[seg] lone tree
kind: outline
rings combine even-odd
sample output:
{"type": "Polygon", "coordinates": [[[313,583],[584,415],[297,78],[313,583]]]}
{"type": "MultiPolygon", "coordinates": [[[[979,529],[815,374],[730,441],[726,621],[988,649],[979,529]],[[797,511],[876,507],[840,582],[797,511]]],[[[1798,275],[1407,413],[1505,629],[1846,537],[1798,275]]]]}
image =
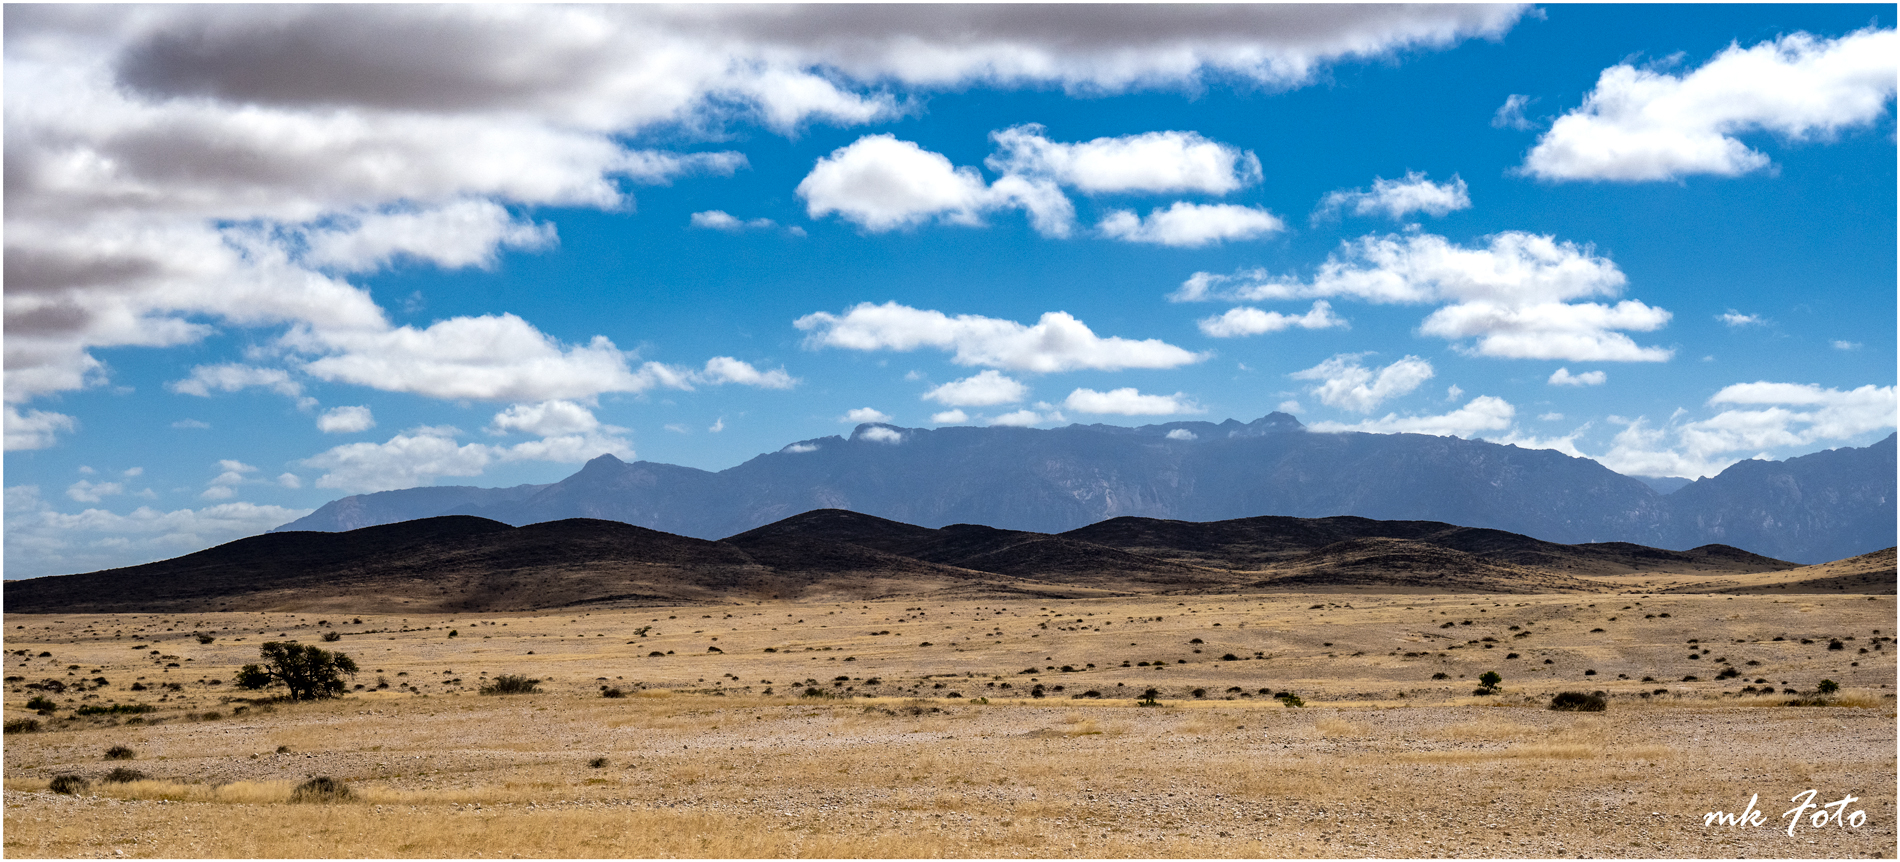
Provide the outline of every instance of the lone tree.
{"type": "Polygon", "coordinates": [[[238,671],[236,685],[246,689],[261,689],[280,682],[288,688],[291,700],[312,700],[338,696],[345,688],[342,675],[354,675],[359,671],[356,663],[347,655],[293,642],[268,642],[259,647],[263,664],[247,664],[238,671]]]}
{"type": "Polygon", "coordinates": [[[1486,688],[1495,689],[1499,687],[1502,678],[1496,671],[1488,671],[1479,677],[1479,682],[1486,688]]]}

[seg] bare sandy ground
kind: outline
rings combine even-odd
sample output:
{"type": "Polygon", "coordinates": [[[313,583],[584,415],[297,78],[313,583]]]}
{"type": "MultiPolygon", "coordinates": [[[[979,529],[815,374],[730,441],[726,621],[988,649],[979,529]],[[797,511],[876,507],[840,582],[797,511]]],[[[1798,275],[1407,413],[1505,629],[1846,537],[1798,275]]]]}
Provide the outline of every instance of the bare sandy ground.
{"type": "Polygon", "coordinates": [[[1893,596],[1407,595],[1337,592],[1305,595],[764,604],[426,618],[253,614],[58,617],[7,615],[8,719],[38,718],[43,729],[5,737],[7,856],[758,856],[1893,857],[1896,813],[1893,596]],[[342,650],[363,666],[350,697],[316,704],[256,703],[228,682],[264,641],[290,639],[342,650]],[[355,801],[321,805],[288,802],[297,781],[331,775],[356,789],[355,801]],[[1812,788],[1817,805],[1853,795],[1838,824],[1813,825],[1811,809],[1788,835],[1790,798],[1812,788]],[[57,719],[26,711],[27,683],[103,679],[105,686],[53,695],[57,719]],[[1606,713],[1550,712],[1549,695],[1566,690],[1606,692],[1606,713]],[[537,695],[480,696],[475,688],[500,673],[542,679],[537,695]],[[72,706],[151,703],[147,715],[68,718],[72,706]],[[1844,687],[1830,707],[1784,706],[1825,678],[1844,687]],[[1753,796],[1761,826],[1704,825],[1709,812],[1743,813],[1753,796]],[[93,779],[86,795],[52,794],[47,781],[65,772],[93,779]],[[1501,695],[1472,694],[1484,671],[1504,676],[1501,695]],[[102,783],[115,766],[141,770],[151,781],[102,783]],[[137,751],[129,762],[103,759],[113,744],[137,751]],[[1287,690],[1306,701],[1296,709],[1270,695],[1287,690]],[[1151,686],[1163,705],[1134,705],[1151,686]]]}

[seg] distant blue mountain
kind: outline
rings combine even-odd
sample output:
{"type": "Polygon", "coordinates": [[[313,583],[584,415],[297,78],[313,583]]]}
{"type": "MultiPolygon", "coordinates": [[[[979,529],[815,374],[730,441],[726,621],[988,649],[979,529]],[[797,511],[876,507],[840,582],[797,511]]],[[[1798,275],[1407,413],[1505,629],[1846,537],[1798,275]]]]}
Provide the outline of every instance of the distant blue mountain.
{"type": "Polygon", "coordinates": [[[806,439],[719,473],[602,455],[559,483],[503,489],[421,488],[343,498],[279,529],[336,531],[448,514],[469,514],[517,525],[580,517],[619,521],[696,538],[719,539],[814,509],[838,508],[928,527],[968,523],[1054,534],[1123,515],[1204,522],[1264,515],[1315,517],[1350,515],[1386,520],[1426,520],[1509,531],[1565,544],[1620,541],[1681,550],[1719,542],[1778,559],[1814,564],[1895,545],[1895,439],[1776,462],[1747,461],[1668,493],[1586,459],[1475,440],[1410,434],[1312,433],[1287,414],[1274,413],[1250,423],[1176,422],[1138,427],[1075,425],[1054,429],[950,427],[928,430],[864,423],[849,436],[806,439]]]}

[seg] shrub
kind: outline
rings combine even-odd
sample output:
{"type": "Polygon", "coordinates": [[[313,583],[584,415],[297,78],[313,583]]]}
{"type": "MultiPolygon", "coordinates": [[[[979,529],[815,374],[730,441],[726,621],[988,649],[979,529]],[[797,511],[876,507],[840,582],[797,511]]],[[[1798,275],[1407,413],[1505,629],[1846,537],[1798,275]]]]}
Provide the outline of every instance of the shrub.
{"type": "Polygon", "coordinates": [[[588,767],[597,769],[604,768],[609,765],[609,759],[603,756],[593,758],[588,762],[588,767]]]}
{"type": "Polygon", "coordinates": [[[41,723],[36,719],[24,719],[5,720],[4,727],[4,733],[9,734],[38,732],[41,728],[41,723]]]}
{"type": "Polygon", "coordinates": [[[145,780],[150,777],[141,771],[124,767],[116,767],[101,779],[103,783],[127,783],[135,781],[145,780]]]}
{"type": "Polygon", "coordinates": [[[1234,661],[1238,660],[1238,657],[1232,653],[1222,655],[1221,660],[1226,661],[1234,661]]]}
{"type": "Polygon", "coordinates": [[[93,705],[82,706],[74,710],[74,714],[80,716],[86,716],[108,714],[130,714],[134,715],[147,713],[155,711],[156,707],[149,704],[112,704],[107,706],[93,705]]]}
{"type": "Polygon", "coordinates": [[[334,631],[327,631],[321,636],[321,640],[325,642],[336,642],[341,640],[342,636],[340,632],[334,631]]]}
{"type": "Polygon", "coordinates": [[[1839,691],[1840,685],[1831,679],[1823,679],[1817,685],[1817,691],[1822,694],[1833,694],[1839,691]]]}
{"type": "Polygon", "coordinates": [[[354,795],[345,783],[326,776],[316,776],[298,785],[293,790],[289,801],[295,803],[324,803],[346,801],[354,795]]]}
{"type": "Polygon", "coordinates": [[[105,758],[109,760],[130,760],[136,758],[136,752],[132,749],[123,745],[116,745],[109,748],[105,753],[105,758]]]}
{"type": "Polygon", "coordinates": [[[1204,698],[1206,695],[1206,688],[1196,688],[1191,691],[1192,696],[1196,698],[1204,698]]]}
{"type": "Polygon", "coordinates": [[[1559,711],[1575,711],[1598,712],[1605,711],[1607,707],[1607,699],[1600,695],[1571,691],[1567,691],[1554,695],[1548,709],[1559,711]]]}
{"type": "Polygon", "coordinates": [[[1480,684],[1487,688],[1497,688],[1502,681],[1502,677],[1496,671],[1488,671],[1479,677],[1480,684]]]}
{"type": "Polygon", "coordinates": [[[452,628],[446,637],[454,638],[459,636],[459,631],[452,628]]]}
{"type": "Polygon", "coordinates": [[[540,680],[530,678],[523,675],[505,675],[496,676],[488,685],[482,686],[479,690],[480,694],[487,695],[506,695],[538,693],[537,685],[540,680]]]}
{"type": "Polygon", "coordinates": [[[79,775],[67,773],[59,775],[52,779],[49,788],[52,792],[67,795],[77,795],[85,792],[90,788],[90,783],[79,775]]]}
{"type": "Polygon", "coordinates": [[[1159,706],[1158,698],[1159,694],[1158,689],[1152,687],[1145,690],[1141,696],[1137,701],[1137,706],[1148,707],[1152,707],[1159,706]]]}
{"type": "Polygon", "coordinates": [[[1305,703],[1303,699],[1296,695],[1284,692],[1275,696],[1281,700],[1285,707],[1293,708],[1304,707],[1305,703]]]}
{"type": "Polygon", "coordinates": [[[26,704],[26,708],[38,711],[49,712],[58,708],[54,701],[42,695],[38,695],[30,699],[26,704]]]}
{"type": "Polygon", "coordinates": [[[289,690],[290,699],[295,701],[320,699],[338,696],[346,687],[341,677],[345,675],[353,676],[359,671],[356,663],[347,655],[293,642],[268,642],[259,647],[263,664],[246,664],[239,670],[236,685],[248,689],[260,689],[277,684],[285,685],[289,690]]]}
{"type": "Polygon", "coordinates": [[[1432,675],[1431,680],[1442,680],[1449,679],[1449,674],[1444,672],[1437,672],[1432,675]]]}
{"type": "Polygon", "coordinates": [[[207,645],[212,643],[217,639],[212,634],[202,633],[197,633],[195,637],[200,644],[207,645]]]}
{"type": "Polygon", "coordinates": [[[626,697],[626,693],[622,690],[618,688],[603,688],[602,695],[605,698],[622,698],[626,697]]]}
{"type": "Polygon", "coordinates": [[[1841,640],[1837,639],[1832,639],[1827,648],[1832,651],[1844,650],[1845,646],[1841,640]]]}

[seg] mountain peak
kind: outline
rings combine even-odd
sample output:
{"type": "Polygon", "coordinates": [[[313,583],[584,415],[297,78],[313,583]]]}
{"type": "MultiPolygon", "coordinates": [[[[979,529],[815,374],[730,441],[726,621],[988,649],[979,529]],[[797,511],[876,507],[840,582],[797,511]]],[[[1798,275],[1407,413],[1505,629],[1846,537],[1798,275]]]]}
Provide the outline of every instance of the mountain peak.
{"type": "Polygon", "coordinates": [[[626,463],[611,453],[605,453],[586,462],[580,472],[584,473],[592,471],[615,470],[626,467],[626,463]]]}

